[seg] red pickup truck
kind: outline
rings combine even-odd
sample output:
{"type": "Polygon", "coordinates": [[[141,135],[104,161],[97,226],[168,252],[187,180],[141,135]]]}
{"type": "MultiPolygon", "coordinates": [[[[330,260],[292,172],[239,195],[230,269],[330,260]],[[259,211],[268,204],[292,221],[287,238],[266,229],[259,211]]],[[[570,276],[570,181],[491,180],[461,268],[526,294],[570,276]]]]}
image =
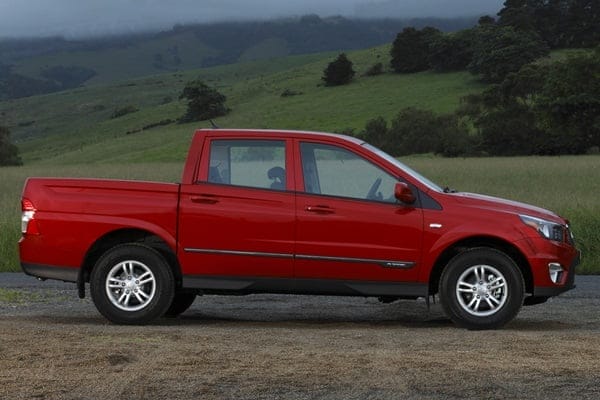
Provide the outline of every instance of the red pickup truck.
{"type": "Polygon", "coordinates": [[[390,156],[357,138],[325,133],[254,130],[200,130],[195,133],[180,184],[83,179],[29,178],[22,196],[22,238],[19,245],[23,272],[40,278],[76,282],[83,298],[87,281],[96,307],[108,320],[122,324],[144,324],[162,316],[175,316],[186,310],[199,294],[289,293],[294,294],[374,296],[385,302],[438,296],[447,315],[458,325],[470,329],[495,329],[514,319],[522,305],[535,305],[574,287],[574,269],[580,259],[567,221],[550,211],[513,201],[443,189],[390,156]]]}

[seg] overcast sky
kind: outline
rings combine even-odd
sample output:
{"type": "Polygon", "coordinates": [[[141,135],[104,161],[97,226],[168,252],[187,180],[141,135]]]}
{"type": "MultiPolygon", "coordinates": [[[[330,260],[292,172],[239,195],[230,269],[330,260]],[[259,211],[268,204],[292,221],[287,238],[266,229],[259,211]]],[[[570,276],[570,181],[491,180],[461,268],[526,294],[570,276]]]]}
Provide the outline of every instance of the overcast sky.
{"type": "Polygon", "coordinates": [[[202,22],[249,19],[265,19],[314,13],[324,16],[333,15],[342,15],[352,17],[388,16],[399,17],[421,17],[432,16],[445,17],[495,14],[502,6],[504,0],[0,0],[0,37],[23,37],[61,35],[68,37],[95,36],[103,34],[168,29],[177,23],[202,22]]]}

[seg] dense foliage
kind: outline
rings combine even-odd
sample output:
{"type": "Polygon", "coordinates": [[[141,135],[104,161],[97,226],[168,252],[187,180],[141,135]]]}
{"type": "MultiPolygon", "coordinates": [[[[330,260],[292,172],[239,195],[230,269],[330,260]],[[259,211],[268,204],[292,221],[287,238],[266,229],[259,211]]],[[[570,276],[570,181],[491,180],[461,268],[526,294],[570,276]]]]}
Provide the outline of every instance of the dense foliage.
{"type": "Polygon", "coordinates": [[[19,155],[19,151],[17,147],[10,141],[10,132],[7,127],[0,126],[0,166],[15,166],[22,165],[22,161],[19,155]]]}
{"type": "Polygon", "coordinates": [[[600,50],[593,53],[573,56],[561,61],[549,64],[528,64],[515,73],[509,74],[500,84],[494,85],[479,95],[472,95],[465,98],[459,114],[466,117],[474,124],[481,139],[481,149],[490,154],[496,155],[563,154],[579,154],[596,151],[600,145],[600,50]]]}
{"type": "Polygon", "coordinates": [[[518,31],[511,27],[500,27],[493,25],[478,27],[475,32],[472,48],[472,61],[467,65],[470,72],[480,75],[482,80],[486,82],[499,82],[506,77],[509,73],[518,71],[522,66],[548,54],[550,50],[546,45],[535,33],[518,31]]]}
{"type": "Polygon", "coordinates": [[[364,140],[395,156],[419,153],[434,153],[450,157],[466,155],[473,151],[473,139],[468,135],[468,131],[457,116],[453,114],[443,115],[437,115],[431,111],[409,107],[401,110],[391,122],[390,128],[384,118],[380,117],[368,121],[361,135],[364,140]]]}
{"type": "Polygon", "coordinates": [[[206,120],[227,114],[230,110],[225,105],[226,97],[215,89],[208,86],[200,80],[195,80],[187,83],[178,99],[188,99],[188,105],[186,114],[180,118],[180,122],[185,123],[185,122],[200,121],[206,120]]]}
{"type": "Polygon", "coordinates": [[[408,27],[398,34],[392,45],[390,52],[391,58],[391,66],[394,71],[400,73],[411,73],[424,71],[430,68],[429,56],[431,51],[430,44],[434,39],[441,35],[440,31],[434,28],[428,27],[418,30],[412,27],[408,27]]]}
{"type": "Polygon", "coordinates": [[[430,28],[421,29],[406,28],[398,34],[391,48],[392,68],[398,73],[410,73],[432,69],[440,71],[468,70],[484,82],[494,84],[480,94],[467,96],[463,99],[461,109],[453,116],[438,117],[427,111],[410,109],[402,110],[389,129],[382,118],[369,121],[363,135],[394,155],[424,152],[432,152],[448,155],[475,154],[504,155],[555,154],[578,154],[600,151],[600,51],[579,55],[560,62],[539,62],[549,54],[550,48],[565,47],[590,47],[600,45],[600,0],[506,0],[497,20],[489,16],[480,17],[478,27],[445,34],[430,28]]]}
{"type": "Polygon", "coordinates": [[[446,156],[485,155],[507,156],[522,155],[552,155],[596,153],[600,152],[600,49],[594,52],[584,52],[556,62],[526,64],[516,72],[509,72],[501,82],[491,85],[481,93],[463,97],[461,106],[455,114],[438,115],[430,111],[405,107],[391,122],[391,126],[381,117],[370,120],[361,135],[364,139],[395,156],[419,153],[434,153],[446,156]]]}
{"type": "Polygon", "coordinates": [[[337,86],[350,83],[355,74],[353,68],[353,64],[347,57],[345,53],[341,53],[334,61],[330,62],[323,72],[322,80],[326,86],[337,86]]]}
{"type": "Polygon", "coordinates": [[[499,24],[503,26],[510,26],[522,31],[531,31],[535,32],[552,48],[577,47],[594,47],[600,43],[600,1],[596,0],[506,0],[503,8],[499,13],[499,24]]]}

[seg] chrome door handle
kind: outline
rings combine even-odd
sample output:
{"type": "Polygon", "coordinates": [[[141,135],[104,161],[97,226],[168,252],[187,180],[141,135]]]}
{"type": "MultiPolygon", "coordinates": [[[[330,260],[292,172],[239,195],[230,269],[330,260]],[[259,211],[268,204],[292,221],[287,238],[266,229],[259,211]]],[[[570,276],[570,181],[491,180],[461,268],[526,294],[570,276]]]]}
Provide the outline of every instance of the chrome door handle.
{"type": "Polygon", "coordinates": [[[313,205],[308,205],[304,207],[306,211],[315,213],[320,214],[331,214],[335,212],[334,209],[331,208],[327,206],[322,205],[318,205],[312,206],[313,205]]]}

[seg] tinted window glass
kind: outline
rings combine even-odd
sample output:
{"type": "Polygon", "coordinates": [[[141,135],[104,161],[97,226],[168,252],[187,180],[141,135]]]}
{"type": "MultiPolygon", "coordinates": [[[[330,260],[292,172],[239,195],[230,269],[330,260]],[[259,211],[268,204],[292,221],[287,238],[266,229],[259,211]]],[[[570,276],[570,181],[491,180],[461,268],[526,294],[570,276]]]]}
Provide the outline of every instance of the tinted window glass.
{"type": "Polygon", "coordinates": [[[214,183],[270,189],[279,190],[285,190],[285,141],[259,140],[212,140],[211,145],[208,181],[214,183]]]}
{"type": "Polygon", "coordinates": [[[305,191],[309,193],[389,202],[396,203],[394,195],[394,187],[397,180],[389,174],[365,159],[347,150],[335,146],[307,143],[301,143],[301,153],[305,187],[305,191]]]}

